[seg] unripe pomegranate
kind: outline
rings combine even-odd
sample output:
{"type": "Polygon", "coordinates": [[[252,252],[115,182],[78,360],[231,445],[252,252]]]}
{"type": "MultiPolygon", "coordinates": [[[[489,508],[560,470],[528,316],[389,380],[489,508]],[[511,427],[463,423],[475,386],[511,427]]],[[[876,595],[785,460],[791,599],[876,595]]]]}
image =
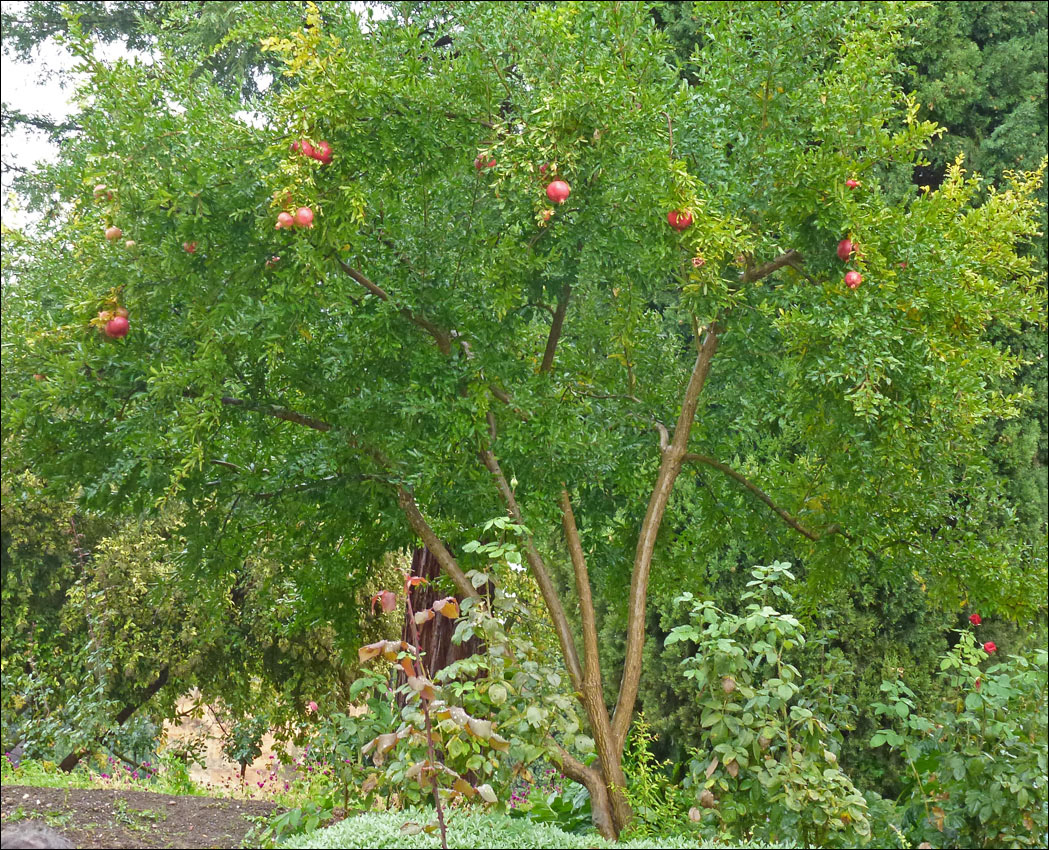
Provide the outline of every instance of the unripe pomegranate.
{"type": "Polygon", "coordinates": [[[851,240],[846,238],[839,242],[837,248],[837,255],[842,262],[847,262],[853,251],[854,246],[851,240]]]}
{"type": "Polygon", "coordinates": [[[106,323],[104,333],[110,338],[122,338],[127,335],[129,328],[129,322],[127,318],[122,316],[115,316],[106,323]]]}
{"type": "Polygon", "coordinates": [[[133,240],[127,240],[125,243],[125,247],[128,249],[132,249],[136,247],[136,242],[133,240]]]}
{"type": "Polygon", "coordinates": [[[854,179],[850,178],[845,181],[845,184],[848,189],[853,190],[861,186],[860,182],[854,179]]]}
{"type": "Polygon", "coordinates": [[[571,188],[567,182],[560,180],[555,180],[549,184],[546,190],[547,197],[552,201],[559,204],[563,204],[567,199],[571,192],[571,188]]]}
{"type": "Polygon", "coordinates": [[[540,213],[540,217],[543,222],[549,222],[552,218],[554,214],[554,210],[549,208],[543,209],[540,213]]]}
{"type": "Polygon", "coordinates": [[[121,306],[113,309],[113,315],[117,317],[128,318],[129,312],[125,307],[121,306]]]}
{"type": "Polygon", "coordinates": [[[314,214],[311,208],[307,207],[299,207],[294,214],[294,222],[297,226],[304,227],[312,227],[313,225],[314,214]]]}
{"type": "Polygon", "coordinates": [[[679,231],[685,230],[693,223],[693,219],[690,213],[677,210],[673,210],[667,214],[667,220],[671,227],[679,231]]]}
{"type": "Polygon", "coordinates": [[[699,268],[705,265],[705,259],[701,256],[697,256],[692,258],[692,264],[695,268],[699,268]]]}
{"type": "Polygon", "coordinates": [[[122,231],[119,227],[113,226],[105,228],[104,234],[106,239],[110,241],[114,241],[118,239],[122,236],[122,231]]]}
{"type": "Polygon", "coordinates": [[[277,218],[276,229],[289,228],[293,227],[295,223],[295,217],[290,213],[285,211],[278,214],[277,218]]]}
{"type": "Polygon", "coordinates": [[[856,271],[850,271],[845,274],[844,280],[846,285],[851,289],[856,289],[861,284],[863,279],[861,274],[856,271]]]}

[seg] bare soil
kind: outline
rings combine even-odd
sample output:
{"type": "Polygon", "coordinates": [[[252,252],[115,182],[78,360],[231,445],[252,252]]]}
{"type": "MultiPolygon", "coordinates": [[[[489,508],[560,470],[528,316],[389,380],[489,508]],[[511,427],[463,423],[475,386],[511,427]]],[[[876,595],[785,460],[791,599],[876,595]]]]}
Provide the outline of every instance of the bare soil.
{"type": "Polygon", "coordinates": [[[278,808],[272,803],[252,800],[172,795],[116,789],[74,789],[5,785],[0,791],[0,816],[3,826],[30,819],[42,822],[60,832],[79,848],[239,848],[254,823],[249,819],[271,815],[278,808]]]}

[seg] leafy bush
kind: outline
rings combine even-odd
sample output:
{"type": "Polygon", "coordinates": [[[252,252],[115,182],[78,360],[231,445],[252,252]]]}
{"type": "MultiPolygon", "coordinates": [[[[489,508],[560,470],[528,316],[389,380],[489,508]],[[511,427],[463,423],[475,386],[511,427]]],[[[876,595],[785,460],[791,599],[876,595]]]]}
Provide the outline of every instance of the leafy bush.
{"type": "Polygon", "coordinates": [[[699,688],[704,743],[694,749],[686,784],[694,789],[695,800],[703,810],[733,836],[789,837],[805,844],[854,846],[871,834],[864,799],[838,765],[836,750],[840,744],[823,691],[803,679],[793,661],[805,643],[804,629],[793,615],[781,613],[769,604],[773,599],[790,608],[794,600],[782,583],[794,577],[787,564],[778,562],[754,568],[742,600],[747,605],[741,615],[726,613],[709,602],[695,600],[686,592],[679,600],[692,604],[691,624],[673,628],[665,643],[691,641],[697,646],[694,654],[684,660],[685,674],[699,688]]]}
{"type": "MultiPolygon", "coordinates": [[[[527,823],[500,813],[485,813],[466,811],[454,811],[449,815],[448,834],[449,846],[459,848],[609,848],[699,848],[725,845],[700,842],[695,837],[685,836],[656,839],[645,838],[613,843],[595,834],[575,835],[567,833],[551,825],[527,823]]],[[[434,848],[440,847],[439,837],[421,832],[411,833],[402,829],[407,823],[420,824],[433,820],[433,812],[426,810],[408,810],[400,812],[375,812],[359,815],[284,846],[302,848],[434,848]]],[[[739,847],[782,847],[791,845],[770,845],[757,842],[734,844],[739,847]]]]}
{"type": "Polygon", "coordinates": [[[903,679],[882,683],[885,700],[873,708],[890,722],[869,741],[874,748],[886,745],[902,755],[908,768],[900,827],[913,842],[928,841],[939,847],[1047,847],[1047,664],[1049,653],[1040,648],[1026,656],[1017,654],[985,668],[990,653],[997,651],[992,642],[979,646],[971,631],[962,631],[957,645],[940,662],[945,695],[939,705],[923,712],[903,679]]]}

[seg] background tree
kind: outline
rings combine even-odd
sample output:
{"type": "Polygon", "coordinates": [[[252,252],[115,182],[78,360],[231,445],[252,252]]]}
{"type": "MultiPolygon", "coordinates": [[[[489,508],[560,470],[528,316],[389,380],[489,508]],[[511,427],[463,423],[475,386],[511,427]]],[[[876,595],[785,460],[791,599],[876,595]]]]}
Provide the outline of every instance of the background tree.
{"type": "Polygon", "coordinates": [[[522,544],[600,758],[589,766],[568,740],[549,743],[566,773],[589,788],[597,827],[612,836],[629,822],[621,760],[643,670],[649,587],[703,590],[712,553],[746,560],[785,544],[803,564],[811,591],[847,605],[857,585],[926,594],[931,606],[953,611],[965,600],[1019,619],[1045,615],[1045,566],[1022,558],[1017,538],[986,521],[1001,501],[989,484],[984,424],[1016,415],[1029,392],[1003,392],[1022,360],[986,334],[992,320],[1008,330],[1044,316],[1035,261],[1017,252],[1036,230],[1038,175],[1017,174],[993,192],[952,166],[939,189],[905,195],[890,181],[892,168],[913,168],[935,132],[892,82],[911,11],[904,5],[704,5],[706,46],[686,87],[666,59],[669,45],[635,4],[458,4],[392,4],[393,18],[365,22],[347,9],[325,21],[311,7],[304,27],[255,33],[285,65],[289,83],[261,98],[250,122],[237,98],[170,52],[151,65],[98,62],[74,25],[71,38],[89,75],[77,135],[42,175],[61,195],[38,235],[19,235],[5,257],[3,425],[38,472],[57,487],[83,482],[86,505],[139,513],[179,504],[184,578],[213,583],[242,564],[265,528],[268,557],[291,566],[299,602],[352,634],[358,592],[383,553],[422,539],[460,594],[473,595],[461,546],[499,511],[531,529],[522,544]],[[130,310],[127,339],[105,337],[106,312],[130,310]],[[599,629],[623,635],[622,661],[599,652],[599,629]],[[333,147],[331,163],[302,155],[301,139],[333,147]],[[557,588],[557,561],[570,564],[575,593],[557,588]],[[548,183],[555,177],[572,187],[562,205],[548,183]],[[279,213],[295,211],[301,226],[273,227],[279,213]],[[848,288],[845,269],[863,276],[848,288]]]}

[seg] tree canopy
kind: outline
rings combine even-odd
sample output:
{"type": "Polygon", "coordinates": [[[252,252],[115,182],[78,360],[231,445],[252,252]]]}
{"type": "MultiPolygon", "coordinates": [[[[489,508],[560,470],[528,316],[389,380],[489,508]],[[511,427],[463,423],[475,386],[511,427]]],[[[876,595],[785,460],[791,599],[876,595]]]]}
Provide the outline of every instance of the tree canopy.
{"type": "Polygon", "coordinates": [[[70,39],[89,78],[79,94],[78,131],[39,175],[51,192],[37,230],[4,234],[4,446],[54,486],[82,485],[86,505],[138,514],[178,503],[181,570],[198,581],[228,573],[263,546],[266,558],[295,566],[293,581],[304,605],[352,641],[359,621],[355,597],[383,553],[422,539],[464,594],[471,555],[460,550],[491,517],[508,512],[530,530],[522,546],[559,637],[567,668],[595,731],[615,809],[616,770],[638,691],[649,581],[700,590],[704,564],[730,550],[750,564],[790,547],[816,596],[862,575],[876,587],[916,586],[946,609],[967,601],[1021,620],[1044,614],[1046,575],[993,487],[982,427],[1017,415],[1031,389],[1005,387],[1024,360],[988,333],[1046,321],[1038,262],[1026,251],[1037,230],[1042,169],[1004,173],[996,186],[952,163],[939,186],[914,190],[906,180],[940,132],[896,84],[913,8],[898,4],[701,4],[703,42],[680,68],[671,63],[668,39],[640,4],[391,3],[389,17],[308,3],[301,24],[268,24],[251,3],[237,37],[255,36],[283,79],[248,102],[174,51],[103,64],[74,19],[70,39]],[[623,676],[597,681],[591,582],[600,618],[623,626],[623,676]],[[301,141],[331,146],[331,161],[304,156],[301,141]],[[125,309],[127,337],[104,330],[125,309]],[[568,183],[568,199],[555,204],[552,180],[568,183]],[[577,597],[557,583],[574,573],[577,597]]]}

